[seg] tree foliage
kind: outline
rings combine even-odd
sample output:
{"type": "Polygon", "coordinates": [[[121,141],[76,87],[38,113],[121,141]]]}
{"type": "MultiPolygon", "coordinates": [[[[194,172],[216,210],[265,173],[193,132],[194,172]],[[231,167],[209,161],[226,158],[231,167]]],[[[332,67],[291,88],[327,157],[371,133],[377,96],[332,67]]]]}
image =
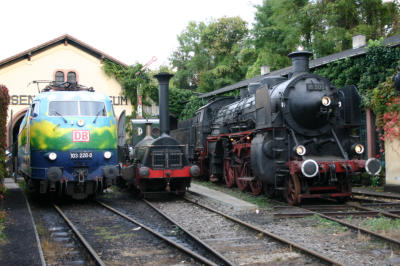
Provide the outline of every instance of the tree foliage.
{"type": "Polygon", "coordinates": [[[399,33],[399,8],[397,2],[384,2],[380,0],[335,0],[319,0],[315,1],[299,0],[265,0],[257,9],[253,31],[255,45],[258,56],[256,62],[250,67],[247,77],[257,75],[261,65],[267,65],[277,69],[290,65],[287,54],[301,46],[308,50],[313,52],[315,57],[320,57],[352,48],[352,36],[362,34],[368,39],[376,39],[388,37],[399,33]]]}
{"type": "Polygon", "coordinates": [[[196,89],[201,92],[208,92],[233,83],[238,81],[244,78],[247,68],[243,68],[243,63],[248,59],[249,55],[248,50],[242,52],[249,32],[245,21],[238,17],[223,17],[208,24],[191,22],[178,38],[179,46],[173,53],[170,59],[173,67],[177,69],[175,80],[177,86],[181,89],[196,89]]]}
{"type": "MultiPolygon", "coordinates": [[[[397,1],[366,0],[264,0],[262,4],[256,7],[255,20],[251,31],[243,20],[237,17],[222,18],[208,22],[190,23],[178,38],[179,46],[170,58],[171,65],[176,69],[175,80],[176,88],[194,90],[198,92],[208,92],[260,74],[260,67],[265,65],[274,70],[289,66],[291,62],[287,55],[301,46],[314,53],[314,57],[320,57],[348,49],[352,47],[352,36],[363,34],[368,39],[375,39],[386,38],[400,33],[399,8],[397,1]]],[[[370,65],[360,58],[351,59],[332,64],[323,70],[325,76],[332,77],[339,86],[347,84],[357,84],[363,91],[363,102],[368,105],[368,100],[371,84],[377,84],[383,80],[373,69],[372,65],[383,71],[381,76],[388,76],[391,68],[383,70],[377,61],[387,58],[373,59],[374,51],[385,48],[374,48],[367,55],[367,59],[374,62],[370,65]]]]}

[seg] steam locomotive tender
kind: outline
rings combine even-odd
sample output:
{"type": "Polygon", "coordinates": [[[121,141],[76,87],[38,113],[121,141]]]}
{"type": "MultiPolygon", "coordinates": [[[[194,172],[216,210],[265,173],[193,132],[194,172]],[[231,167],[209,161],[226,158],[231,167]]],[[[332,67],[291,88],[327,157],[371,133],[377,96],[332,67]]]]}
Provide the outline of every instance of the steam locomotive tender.
{"type": "MultiPolygon", "coordinates": [[[[200,171],[198,166],[190,164],[187,158],[185,146],[180,144],[178,141],[169,135],[170,130],[169,123],[169,107],[168,103],[169,97],[169,89],[168,84],[170,79],[173,75],[166,73],[160,73],[154,76],[158,79],[159,85],[159,98],[160,124],[161,136],[157,138],[152,138],[152,131],[151,122],[146,124],[146,137],[136,144],[130,154],[130,159],[122,163],[120,181],[129,186],[133,186],[137,191],[139,195],[145,196],[151,193],[172,192],[182,196],[188,187],[190,187],[191,177],[198,176],[200,171]]],[[[120,118],[119,132],[122,136],[125,127],[120,118]]],[[[122,140],[119,145],[124,145],[125,141],[123,136],[122,140]]]]}
{"type": "Polygon", "coordinates": [[[27,112],[21,124],[18,136],[18,173],[25,178],[31,190],[38,194],[54,194],[58,196],[67,195],[75,199],[83,199],[89,196],[98,194],[113,183],[118,173],[117,162],[117,126],[110,98],[103,94],[94,92],[93,88],[88,88],[69,82],[59,84],[53,82],[38,94],[27,112]]]}
{"type": "Polygon", "coordinates": [[[299,204],[303,198],[332,197],[345,199],[351,195],[351,180],[353,175],[366,171],[373,175],[379,173],[381,166],[380,161],[374,158],[363,160],[364,146],[360,143],[358,134],[361,121],[360,98],[356,88],[352,85],[337,90],[326,78],[309,72],[309,57],[312,53],[305,51],[297,51],[288,55],[292,58],[293,71],[290,77],[270,76],[257,83],[250,84],[247,92],[242,89],[240,101],[233,97],[221,97],[200,108],[193,119],[181,122],[172,134],[188,146],[190,157],[200,168],[201,175],[208,176],[212,181],[223,179],[228,187],[236,185],[242,190],[250,189],[256,196],[263,191],[270,196],[283,194],[289,204],[299,204]]]}

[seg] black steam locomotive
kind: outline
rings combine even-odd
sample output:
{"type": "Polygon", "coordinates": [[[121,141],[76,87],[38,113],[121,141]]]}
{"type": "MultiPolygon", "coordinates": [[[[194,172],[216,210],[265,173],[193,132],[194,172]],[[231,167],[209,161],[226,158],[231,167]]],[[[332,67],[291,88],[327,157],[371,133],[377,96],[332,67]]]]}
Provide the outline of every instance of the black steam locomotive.
{"type": "Polygon", "coordinates": [[[141,195],[145,196],[151,193],[172,192],[182,196],[190,185],[192,176],[198,176],[200,171],[198,166],[189,164],[186,154],[185,146],[169,135],[170,130],[169,123],[169,107],[168,103],[169,97],[169,91],[168,84],[172,75],[167,73],[159,73],[156,77],[159,83],[159,94],[160,124],[161,136],[157,138],[152,138],[152,133],[151,120],[146,125],[146,136],[133,147],[128,147],[125,145],[124,134],[125,130],[124,119],[120,119],[120,123],[118,128],[119,134],[119,149],[126,152],[121,152],[123,158],[121,168],[121,174],[117,182],[123,185],[127,185],[132,187],[141,195]]]}
{"type": "Polygon", "coordinates": [[[359,130],[361,121],[360,100],[359,94],[354,86],[348,86],[338,90],[325,78],[309,72],[309,58],[312,54],[306,51],[297,51],[288,55],[292,58],[293,71],[289,77],[269,76],[259,83],[249,85],[248,91],[242,91],[240,100],[234,97],[221,97],[200,108],[194,118],[181,122],[172,134],[182,143],[186,143],[190,159],[200,167],[201,175],[209,177],[211,181],[224,180],[228,188],[236,184],[243,191],[249,188],[256,196],[263,191],[270,196],[283,194],[289,204],[299,204],[303,198],[328,197],[336,197],[344,200],[351,195],[351,180],[353,175],[366,171],[373,175],[379,173],[381,166],[380,161],[374,158],[363,160],[364,146],[360,143],[359,130]]]}

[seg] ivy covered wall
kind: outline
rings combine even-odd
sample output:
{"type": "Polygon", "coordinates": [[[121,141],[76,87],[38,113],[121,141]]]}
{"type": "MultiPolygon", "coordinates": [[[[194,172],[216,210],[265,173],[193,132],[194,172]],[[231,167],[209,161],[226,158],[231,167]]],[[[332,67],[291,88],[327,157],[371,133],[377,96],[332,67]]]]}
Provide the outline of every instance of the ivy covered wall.
{"type": "Polygon", "coordinates": [[[5,164],[5,159],[6,139],[6,135],[7,125],[6,127],[7,119],[7,115],[8,107],[10,99],[9,93],[7,87],[3,85],[0,85],[0,197],[2,197],[3,187],[3,181],[6,175],[5,164]]]}

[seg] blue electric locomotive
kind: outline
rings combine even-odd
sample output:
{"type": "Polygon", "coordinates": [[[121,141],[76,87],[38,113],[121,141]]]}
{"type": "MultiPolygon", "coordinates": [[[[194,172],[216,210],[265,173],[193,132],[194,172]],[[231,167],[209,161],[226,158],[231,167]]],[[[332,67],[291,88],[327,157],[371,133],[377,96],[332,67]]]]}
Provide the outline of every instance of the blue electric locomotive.
{"type": "Polygon", "coordinates": [[[54,193],[58,195],[68,195],[75,199],[83,199],[90,195],[94,195],[101,192],[113,183],[118,172],[117,163],[117,130],[115,116],[110,98],[103,94],[94,92],[92,88],[87,88],[69,83],[59,84],[52,83],[36,96],[21,124],[18,136],[18,173],[23,176],[32,190],[41,194],[54,193]]]}

